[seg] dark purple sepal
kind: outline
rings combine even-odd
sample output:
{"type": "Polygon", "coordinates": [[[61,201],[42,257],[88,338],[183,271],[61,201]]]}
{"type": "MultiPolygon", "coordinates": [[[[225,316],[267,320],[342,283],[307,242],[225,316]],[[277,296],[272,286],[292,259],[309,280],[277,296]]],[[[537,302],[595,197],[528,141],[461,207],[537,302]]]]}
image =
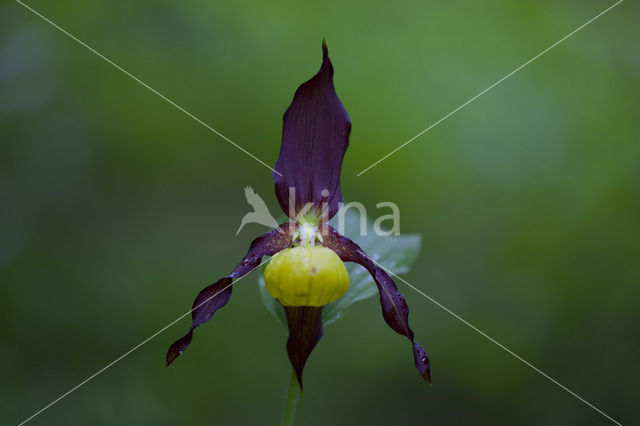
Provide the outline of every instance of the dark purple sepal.
{"type": "Polygon", "coordinates": [[[337,212],[343,199],[340,189],[340,174],[343,158],[347,148],[351,125],[349,117],[335,91],[332,79],[334,71],[328,55],[328,49],[323,40],[323,59],[321,67],[317,74],[298,88],[294,96],[292,103],[284,114],[282,144],[278,160],[273,174],[276,196],[281,207],[286,214],[293,217],[309,203],[312,203],[312,212],[322,213],[323,206],[329,219],[337,212]],[[293,209],[290,209],[290,195],[289,188],[295,188],[295,199],[293,209]]]}
{"type": "Polygon", "coordinates": [[[295,226],[287,222],[279,227],[255,239],[251,244],[248,253],[230,274],[204,289],[197,295],[192,308],[192,323],[187,333],[171,345],[166,356],[166,366],[170,365],[187,347],[191,342],[194,328],[210,320],[216,311],[226,305],[230,298],[232,290],[232,282],[234,278],[238,278],[250,272],[259,266],[264,255],[273,255],[278,252],[289,247],[292,243],[295,226]]]}
{"type": "Polygon", "coordinates": [[[289,330],[289,337],[287,341],[287,350],[289,359],[296,374],[300,390],[303,389],[302,375],[305,364],[310,354],[322,336],[323,335],[322,320],[322,307],[299,306],[301,307],[284,307],[287,318],[289,330]]]}
{"type": "Polygon", "coordinates": [[[380,295],[380,300],[384,319],[391,328],[398,333],[405,336],[411,341],[414,355],[414,362],[421,376],[430,384],[430,368],[429,359],[423,348],[414,341],[414,334],[408,323],[409,308],[403,295],[399,293],[395,284],[391,277],[365,254],[357,244],[348,238],[339,234],[336,230],[329,226],[322,228],[322,237],[323,245],[333,250],[344,262],[355,262],[364,267],[372,276],[378,288],[380,295]]]}

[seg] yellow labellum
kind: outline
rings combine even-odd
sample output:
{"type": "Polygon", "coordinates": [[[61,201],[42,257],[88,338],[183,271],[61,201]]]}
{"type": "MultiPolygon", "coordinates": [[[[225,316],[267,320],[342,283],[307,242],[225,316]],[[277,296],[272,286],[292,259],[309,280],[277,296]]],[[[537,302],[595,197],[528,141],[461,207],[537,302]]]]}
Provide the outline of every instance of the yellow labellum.
{"type": "Polygon", "coordinates": [[[344,295],[349,285],[349,276],[344,264],[335,252],[325,247],[319,246],[300,246],[283,250],[275,255],[269,263],[264,274],[266,290],[284,306],[308,306],[321,307],[337,300],[344,295]]]}

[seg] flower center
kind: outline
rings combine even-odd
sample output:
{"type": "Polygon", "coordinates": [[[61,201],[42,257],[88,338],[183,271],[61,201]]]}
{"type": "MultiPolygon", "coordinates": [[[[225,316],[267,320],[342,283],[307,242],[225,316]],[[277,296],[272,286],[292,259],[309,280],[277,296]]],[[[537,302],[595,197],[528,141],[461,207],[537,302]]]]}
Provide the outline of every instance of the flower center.
{"type": "Polygon", "coordinates": [[[338,299],[347,291],[349,284],[349,276],[344,264],[335,252],[325,247],[319,246],[299,246],[283,250],[272,257],[264,273],[265,285],[268,292],[284,306],[309,306],[322,307],[338,299]]]}
{"type": "Polygon", "coordinates": [[[299,226],[300,245],[304,247],[313,247],[315,243],[316,237],[318,236],[317,232],[318,226],[313,226],[307,223],[301,223],[299,226]]]}

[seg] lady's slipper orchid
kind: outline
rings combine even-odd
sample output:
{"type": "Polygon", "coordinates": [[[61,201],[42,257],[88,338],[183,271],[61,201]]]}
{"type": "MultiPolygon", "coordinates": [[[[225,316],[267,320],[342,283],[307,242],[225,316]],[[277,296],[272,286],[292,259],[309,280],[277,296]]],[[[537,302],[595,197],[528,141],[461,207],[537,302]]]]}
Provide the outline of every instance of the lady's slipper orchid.
{"type": "Polygon", "coordinates": [[[343,200],[339,180],[342,162],[348,143],[351,125],[347,112],[336,94],[332,79],[334,70],[328,55],[327,45],[323,42],[323,62],[317,74],[299,87],[284,117],[281,151],[273,175],[276,195],[281,208],[291,218],[288,222],[254,240],[246,256],[230,274],[202,290],[197,296],[193,305],[192,324],[186,335],[174,342],[167,352],[167,365],[173,362],[191,342],[194,328],[212,319],[213,314],[227,303],[231,295],[233,279],[241,277],[259,266],[264,256],[273,256],[264,273],[266,289],[284,307],[289,325],[288,354],[301,388],[303,368],[309,355],[322,336],[321,312],[324,306],[340,298],[348,288],[349,277],[343,262],[355,262],[367,269],[378,287],[384,320],[393,330],[409,339],[413,350],[415,365],[423,378],[430,382],[429,360],[426,353],[414,339],[414,334],[408,323],[408,306],[390,276],[373,262],[353,241],[341,235],[326,222],[337,213],[343,200]]]}

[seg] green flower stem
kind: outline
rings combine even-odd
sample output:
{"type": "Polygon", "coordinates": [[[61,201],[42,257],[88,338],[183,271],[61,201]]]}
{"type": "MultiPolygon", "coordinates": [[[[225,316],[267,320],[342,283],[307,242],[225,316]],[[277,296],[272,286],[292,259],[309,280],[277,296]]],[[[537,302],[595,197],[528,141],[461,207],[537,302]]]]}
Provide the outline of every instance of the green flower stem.
{"type": "Polygon", "coordinates": [[[290,380],[288,392],[284,410],[282,422],[282,426],[293,426],[294,422],[295,414],[297,403],[299,399],[300,393],[296,376],[295,372],[292,369],[290,380]]]}

